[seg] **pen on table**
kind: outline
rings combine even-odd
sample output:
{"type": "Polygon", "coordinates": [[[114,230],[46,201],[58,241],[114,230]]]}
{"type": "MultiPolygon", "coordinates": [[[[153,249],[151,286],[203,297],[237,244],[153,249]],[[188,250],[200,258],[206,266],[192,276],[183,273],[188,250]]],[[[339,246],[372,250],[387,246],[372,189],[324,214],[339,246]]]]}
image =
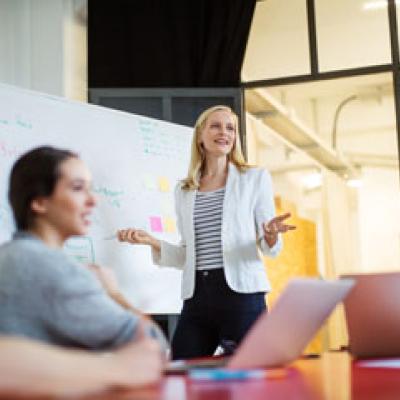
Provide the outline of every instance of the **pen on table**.
{"type": "Polygon", "coordinates": [[[279,370],[279,375],[277,373],[278,371],[270,371],[262,369],[230,369],[219,368],[215,369],[194,369],[189,372],[189,377],[194,380],[205,381],[215,381],[238,380],[256,379],[271,378],[282,378],[286,376],[285,370],[279,370]]]}

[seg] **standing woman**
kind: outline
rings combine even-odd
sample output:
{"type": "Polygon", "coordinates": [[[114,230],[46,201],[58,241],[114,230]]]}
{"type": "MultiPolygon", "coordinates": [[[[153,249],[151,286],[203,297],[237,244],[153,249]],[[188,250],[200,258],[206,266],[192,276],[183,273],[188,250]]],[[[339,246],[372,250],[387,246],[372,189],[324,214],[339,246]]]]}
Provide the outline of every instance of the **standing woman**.
{"type": "Polygon", "coordinates": [[[269,174],[263,169],[252,167],[245,163],[241,150],[238,129],[238,117],[228,106],[215,106],[204,111],[199,117],[195,125],[191,158],[188,175],[177,187],[175,193],[177,224],[182,240],[178,246],[157,239],[142,230],[128,229],[118,231],[119,241],[151,245],[154,262],[161,266],[172,266],[183,270],[182,293],[184,304],[172,343],[172,354],[174,359],[182,359],[212,355],[222,341],[239,343],[249,328],[265,309],[265,293],[271,290],[258,249],[268,256],[276,256],[282,247],[280,234],[296,227],[283,223],[290,214],[275,217],[272,187],[269,174]]]}

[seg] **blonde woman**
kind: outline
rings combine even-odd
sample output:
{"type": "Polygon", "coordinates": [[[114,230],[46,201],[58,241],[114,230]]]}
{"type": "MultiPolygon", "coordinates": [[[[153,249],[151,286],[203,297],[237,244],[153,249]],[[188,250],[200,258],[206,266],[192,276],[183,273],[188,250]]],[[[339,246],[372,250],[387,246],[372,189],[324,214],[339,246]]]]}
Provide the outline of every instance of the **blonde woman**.
{"type": "Polygon", "coordinates": [[[283,222],[290,214],[275,217],[272,187],[269,174],[263,169],[252,167],[245,162],[241,151],[238,128],[238,116],[227,106],[216,106],[203,111],[195,124],[191,158],[188,175],[176,188],[175,197],[178,228],[182,239],[178,246],[159,240],[142,230],[130,229],[119,230],[118,235],[120,241],[151,246],[154,263],[163,266],[172,266],[183,270],[182,293],[184,304],[172,343],[172,354],[174,359],[183,359],[212,355],[220,343],[238,344],[252,324],[265,309],[265,293],[271,290],[258,249],[268,256],[276,256],[281,248],[280,233],[296,228],[283,222]]]}

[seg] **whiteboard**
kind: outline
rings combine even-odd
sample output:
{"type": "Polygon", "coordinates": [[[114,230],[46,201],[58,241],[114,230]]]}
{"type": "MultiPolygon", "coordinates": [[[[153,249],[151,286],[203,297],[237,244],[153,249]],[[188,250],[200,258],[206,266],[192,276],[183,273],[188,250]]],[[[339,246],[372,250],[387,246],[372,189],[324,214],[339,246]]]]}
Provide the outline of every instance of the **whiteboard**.
{"type": "Polygon", "coordinates": [[[93,262],[114,269],[124,294],[137,307],[147,313],[179,313],[181,308],[180,292],[181,272],[173,268],[160,268],[152,265],[150,247],[118,243],[116,239],[110,239],[117,229],[131,227],[145,229],[156,237],[173,243],[179,240],[176,229],[173,194],[177,181],[186,175],[190,154],[192,132],[190,128],[158,120],[25,90],[0,84],[0,244],[10,239],[15,229],[7,197],[9,173],[13,163],[19,155],[36,146],[49,145],[70,149],[78,153],[90,168],[93,176],[93,190],[97,196],[98,204],[92,216],[92,223],[88,236],[69,239],[64,247],[69,256],[83,263],[93,262]]]}

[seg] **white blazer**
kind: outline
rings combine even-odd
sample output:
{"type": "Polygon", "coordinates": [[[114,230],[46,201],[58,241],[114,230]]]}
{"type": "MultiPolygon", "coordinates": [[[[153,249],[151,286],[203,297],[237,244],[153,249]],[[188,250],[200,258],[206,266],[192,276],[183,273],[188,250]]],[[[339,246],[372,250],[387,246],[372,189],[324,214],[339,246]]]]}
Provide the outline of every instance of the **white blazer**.
{"type": "MultiPolygon", "coordinates": [[[[272,186],[270,175],[266,170],[259,168],[251,168],[242,174],[231,162],[229,166],[223,205],[222,229],[221,233],[225,276],[230,289],[242,293],[269,292],[270,286],[263,263],[260,257],[259,250],[266,255],[273,257],[278,254],[282,246],[281,237],[271,249],[264,239],[262,224],[272,219],[275,215],[272,186]]],[[[176,246],[161,240],[161,252],[152,252],[154,263],[160,266],[166,266],[175,267],[183,270],[182,288],[182,298],[187,299],[193,297],[195,282],[195,239],[193,215],[196,190],[185,191],[181,189],[181,184],[178,184],[175,190],[175,202],[177,218],[177,227],[182,239],[176,246]]]]}

